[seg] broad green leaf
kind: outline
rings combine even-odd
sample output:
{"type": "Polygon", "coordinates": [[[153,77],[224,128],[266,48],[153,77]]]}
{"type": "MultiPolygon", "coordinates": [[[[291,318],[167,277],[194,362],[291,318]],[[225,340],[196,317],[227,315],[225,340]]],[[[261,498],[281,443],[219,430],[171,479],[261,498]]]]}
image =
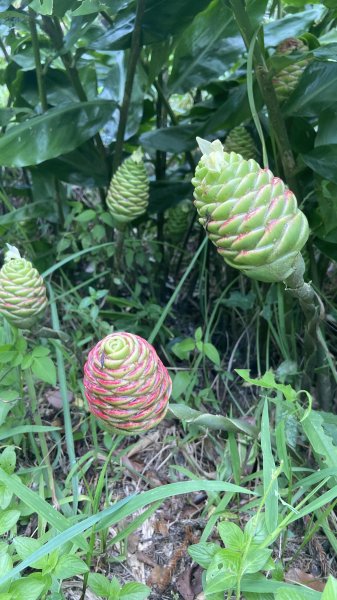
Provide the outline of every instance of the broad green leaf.
{"type": "Polygon", "coordinates": [[[301,155],[301,157],[305,164],[322,177],[337,184],[337,172],[335,168],[337,157],[337,143],[326,145],[320,145],[309,152],[301,155]]]}
{"type": "Polygon", "coordinates": [[[11,556],[6,552],[0,554],[0,572],[1,574],[5,574],[11,570],[13,566],[13,562],[11,556]]]}
{"type": "Polygon", "coordinates": [[[214,543],[202,542],[197,543],[199,544],[195,544],[188,547],[188,552],[192,559],[205,569],[207,569],[216,553],[219,549],[219,545],[214,543]]]}
{"type": "Polygon", "coordinates": [[[75,16],[79,16],[86,15],[99,12],[101,10],[102,6],[102,4],[100,8],[100,4],[99,0],[83,0],[78,8],[76,8],[72,11],[72,15],[75,16]]]}
{"type": "MultiPolygon", "coordinates": [[[[40,548],[42,544],[39,540],[22,536],[17,536],[19,537],[14,538],[13,543],[16,551],[20,559],[23,560],[29,558],[31,554],[40,548]]],[[[30,566],[35,569],[42,569],[46,566],[47,562],[47,557],[45,557],[40,560],[33,563],[30,566]]]]}
{"type": "Polygon", "coordinates": [[[96,100],[96,101],[77,103],[50,109],[42,115],[29,119],[18,125],[12,126],[5,134],[0,137],[0,164],[4,166],[19,167],[34,165],[70,152],[97,133],[108,119],[114,107],[114,102],[107,100],[96,100]]]}
{"type": "Polygon", "coordinates": [[[244,535],[242,531],[239,526],[232,522],[228,521],[224,521],[218,524],[218,532],[223,543],[224,543],[225,547],[231,550],[239,551],[243,549],[244,541],[244,535]]]}
{"type": "Polygon", "coordinates": [[[35,357],[44,357],[49,355],[50,354],[50,350],[47,347],[43,346],[37,346],[33,349],[32,354],[32,356],[35,357]]]}
{"type": "Polygon", "coordinates": [[[337,579],[336,579],[331,575],[330,575],[325,586],[324,590],[322,594],[321,600],[335,600],[337,597],[337,579]]]}
{"type": "Polygon", "coordinates": [[[215,364],[215,365],[220,366],[221,361],[220,356],[218,351],[213,344],[206,342],[202,344],[202,350],[209,360],[215,364]]]}
{"type": "Polygon", "coordinates": [[[265,548],[261,549],[256,546],[252,545],[249,549],[248,553],[245,557],[243,564],[243,572],[248,574],[255,573],[265,568],[268,561],[272,553],[272,550],[265,548]]]}
{"type": "Polygon", "coordinates": [[[88,579],[88,586],[96,595],[104,597],[108,597],[110,592],[110,583],[107,577],[101,574],[97,573],[90,573],[88,579]]]}
{"type": "Polygon", "coordinates": [[[32,576],[24,577],[12,583],[10,589],[12,596],[12,600],[37,600],[41,595],[45,587],[45,584],[43,580],[42,581],[34,578],[34,574],[30,575],[32,576]]]}
{"type": "Polygon", "coordinates": [[[296,88],[284,109],[287,115],[297,115],[309,117],[316,117],[336,102],[337,88],[337,63],[331,62],[321,62],[317,61],[309,65],[304,72],[296,88]]]}
{"type": "Polygon", "coordinates": [[[169,81],[169,88],[171,93],[183,93],[194,87],[202,86],[224,74],[245,50],[242,38],[238,31],[231,9],[227,7],[222,0],[213,0],[205,10],[197,16],[188,28],[183,32],[175,50],[172,70],[169,81]]]}
{"type": "Polygon", "coordinates": [[[44,200],[31,203],[25,206],[18,208],[0,216],[0,226],[5,226],[32,220],[48,216],[54,212],[53,207],[50,203],[44,200]]]}
{"type": "Polygon", "coordinates": [[[56,384],[56,368],[52,359],[47,356],[38,357],[34,358],[32,365],[32,371],[34,375],[43,381],[50,384],[50,385],[55,386],[56,384]]]}
{"type": "Polygon", "coordinates": [[[268,400],[265,399],[261,425],[261,446],[263,462],[263,483],[265,499],[265,521],[269,534],[276,529],[278,520],[278,483],[275,474],[276,468],[272,452],[270,433],[270,426],[268,408],[268,400]]]}
{"type": "Polygon", "coordinates": [[[16,454],[14,446],[7,446],[2,452],[0,456],[0,467],[9,475],[10,475],[14,472],[16,463],[16,454]]]}
{"type": "Polygon", "coordinates": [[[2,535],[12,529],[17,522],[20,516],[20,511],[16,510],[5,510],[7,511],[2,511],[0,514],[0,535],[2,535]]]}
{"type": "Polygon", "coordinates": [[[264,38],[266,46],[276,46],[287,38],[299,36],[307,31],[310,25],[315,21],[320,18],[324,9],[322,5],[308,8],[302,12],[298,12],[294,14],[289,14],[280,19],[275,20],[271,20],[266,24],[264,26],[264,38]]]}
{"type": "Polygon", "coordinates": [[[241,553],[226,549],[222,549],[216,553],[206,573],[206,584],[205,591],[206,595],[218,592],[222,592],[226,590],[235,588],[240,571],[241,557],[241,553]]]}
{"type": "Polygon", "coordinates": [[[302,589],[294,590],[280,589],[282,590],[277,591],[275,595],[275,600],[307,600],[307,598],[306,591],[302,589]]]}
{"type": "Polygon", "coordinates": [[[58,561],[56,567],[53,572],[53,575],[58,579],[62,580],[67,579],[71,577],[85,573],[89,570],[87,564],[81,559],[76,556],[72,555],[62,555],[58,561]]]}
{"type": "Polygon", "coordinates": [[[175,400],[179,398],[186,390],[193,380],[194,374],[190,373],[187,371],[179,371],[174,375],[172,383],[173,383],[172,388],[172,398],[175,400]]]}
{"type": "Polygon", "coordinates": [[[323,417],[316,411],[311,411],[307,417],[302,421],[301,425],[304,432],[307,437],[319,463],[323,466],[330,467],[335,467],[337,463],[337,449],[329,435],[325,432],[323,427],[324,423],[323,417]]]}
{"type": "Polygon", "coordinates": [[[151,590],[149,587],[141,583],[131,582],[125,584],[122,589],[120,593],[120,599],[129,600],[143,600],[149,597],[151,590]]]}
{"type": "Polygon", "coordinates": [[[320,113],[318,127],[317,135],[315,141],[315,147],[329,145],[333,144],[337,144],[337,111],[336,106],[333,106],[320,113]]]}
{"type": "Polygon", "coordinates": [[[196,137],[203,134],[203,126],[193,123],[195,124],[179,125],[155,130],[144,133],[140,136],[140,140],[143,147],[149,152],[157,150],[174,153],[179,153],[188,151],[196,148],[196,137]]]}
{"type": "Polygon", "coordinates": [[[52,15],[53,13],[53,0],[33,0],[33,2],[31,2],[29,6],[38,13],[44,15],[52,15]]]}

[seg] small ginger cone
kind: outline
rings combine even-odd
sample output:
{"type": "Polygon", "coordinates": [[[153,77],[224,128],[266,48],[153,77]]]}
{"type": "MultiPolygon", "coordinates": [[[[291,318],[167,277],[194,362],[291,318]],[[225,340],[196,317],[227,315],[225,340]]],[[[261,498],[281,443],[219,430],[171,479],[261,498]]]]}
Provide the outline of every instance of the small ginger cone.
{"type": "MultiPolygon", "coordinates": [[[[281,103],[288,99],[297,86],[304,70],[310,61],[310,58],[304,58],[304,59],[287,66],[277,73],[273,79],[273,83],[278,101],[281,103]]],[[[294,52],[304,53],[304,52],[308,51],[308,47],[300,40],[295,38],[290,38],[283,41],[276,49],[275,55],[288,55],[294,52]]]]}
{"type": "Polygon", "coordinates": [[[299,262],[303,262],[300,252],[307,240],[309,233],[308,222],[303,212],[298,208],[296,198],[280,178],[274,176],[268,168],[262,169],[255,160],[246,160],[239,154],[225,152],[219,139],[211,142],[198,139],[203,155],[196,168],[195,176],[192,180],[195,190],[195,203],[199,216],[199,220],[206,230],[210,239],[228,264],[240,270],[248,276],[261,281],[269,282],[284,281],[299,267],[299,262]]]}
{"type": "Polygon", "coordinates": [[[149,182],[143,159],[142,149],[138,149],[120,165],[112,179],[109,188],[106,201],[109,210],[115,221],[121,224],[126,224],[131,222],[146,212],[149,196],[149,182]]]}
{"type": "Polygon", "coordinates": [[[30,261],[20,257],[18,250],[14,247],[10,247],[10,251],[6,254],[4,264],[0,271],[0,313],[14,326],[20,329],[29,329],[36,324],[44,312],[47,306],[47,302],[46,289],[42,278],[37,271],[32,265],[30,261]]]}
{"type": "Polygon", "coordinates": [[[238,126],[231,130],[227,136],[225,140],[224,146],[224,150],[229,153],[234,152],[243,156],[247,160],[252,158],[256,160],[258,156],[257,148],[251,135],[244,126],[238,126]]]}
{"type": "Polygon", "coordinates": [[[151,345],[141,337],[127,332],[117,332],[108,335],[95,346],[89,353],[87,361],[84,367],[84,388],[90,411],[111,430],[118,433],[131,434],[138,434],[146,431],[154,427],[165,417],[172,386],[168,372],[151,345]]]}
{"type": "Polygon", "coordinates": [[[191,201],[187,199],[168,209],[165,214],[166,218],[164,226],[164,234],[167,241],[175,244],[184,238],[190,221],[191,214],[191,210],[193,206],[191,201]]]}

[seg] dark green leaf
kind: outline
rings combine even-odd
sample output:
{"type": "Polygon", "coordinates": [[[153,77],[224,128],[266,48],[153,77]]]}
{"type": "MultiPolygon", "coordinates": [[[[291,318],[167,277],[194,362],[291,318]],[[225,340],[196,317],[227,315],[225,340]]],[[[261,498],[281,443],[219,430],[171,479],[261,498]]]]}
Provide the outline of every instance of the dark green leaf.
{"type": "MultiPolygon", "coordinates": [[[[159,212],[158,213],[163,212],[183,199],[192,197],[193,188],[191,182],[172,180],[166,180],[160,181],[150,182],[150,198],[148,210],[149,213],[159,212]]],[[[194,210],[192,207],[191,215],[195,214],[194,210]]]]}
{"type": "Polygon", "coordinates": [[[311,8],[307,8],[305,11],[287,15],[281,19],[271,21],[264,26],[264,37],[266,46],[276,46],[285,39],[291,37],[296,37],[306,32],[311,24],[323,14],[324,7],[320,5],[311,8]]]}
{"type": "Polygon", "coordinates": [[[180,125],[167,128],[158,129],[153,131],[147,132],[141,135],[140,140],[145,149],[151,152],[158,150],[166,152],[179,153],[187,151],[196,148],[196,136],[202,135],[203,127],[197,124],[191,124],[189,125],[180,125]]]}
{"type": "Polygon", "coordinates": [[[319,62],[318,61],[309,65],[304,72],[297,86],[285,108],[286,115],[297,115],[311,117],[316,117],[325,109],[336,103],[337,91],[337,63],[329,62],[319,62]]]}
{"type": "Polygon", "coordinates": [[[327,145],[321,145],[315,148],[308,153],[300,155],[305,164],[322,177],[337,184],[337,173],[336,169],[337,153],[337,143],[333,144],[327,145]]]}
{"type": "Polygon", "coordinates": [[[315,142],[315,147],[322,146],[332,144],[337,144],[337,108],[334,106],[332,106],[320,114],[317,134],[315,142]]]}
{"type": "Polygon", "coordinates": [[[170,92],[186,92],[192,87],[201,86],[222,75],[237,59],[244,50],[242,38],[239,33],[231,10],[225,6],[222,0],[213,0],[206,10],[195,18],[193,22],[183,33],[175,51],[172,71],[169,81],[170,92]]]}
{"type": "Polygon", "coordinates": [[[95,134],[104,124],[108,119],[114,107],[114,102],[102,100],[97,101],[78,103],[48,110],[45,114],[33,118],[10,128],[0,139],[0,164],[6,166],[15,166],[19,167],[38,164],[46,160],[57,157],[74,149],[95,134]]]}
{"type": "Polygon", "coordinates": [[[49,202],[41,201],[31,203],[21,207],[6,214],[0,216],[0,225],[10,225],[39,218],[48,216],[52,212],[54,212],[53,207],[49,202]]]}

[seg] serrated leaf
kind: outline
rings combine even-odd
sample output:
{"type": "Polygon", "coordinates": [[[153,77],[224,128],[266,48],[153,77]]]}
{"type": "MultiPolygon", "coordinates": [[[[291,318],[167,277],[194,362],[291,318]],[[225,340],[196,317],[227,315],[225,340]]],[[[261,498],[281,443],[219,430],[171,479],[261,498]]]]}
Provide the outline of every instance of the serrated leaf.
{"type": "Polygon", "coordinates": [[[20,516],[20,511],[14,510],[6,510],[8,511],[3,511],[0,515],[0,535],[2,535],[10,530],[17,522],[20,516]]]}
{"type": "Polygon", "coordinates": [[[47,356],[50,354],[50,350],[47,347],[43,346],[37,346],[33,349],[32,353],[33,357],[42,357],[47,356]]]}
{"type": "Polygon", "coordinates": [[[206,573],[206,582],[205,591],[206,595],[213,593],[222,592],[226,590],[235,588],[240,571],[241,557],[240,553],[226,549],[222,549],[216,553],[206,573]]]}
{"type": "Polygon", "coordinates": [[[85,573],[89,570],[87,564],[81,559],[73,555],[63,555],[59,560],[54,570],[53,575],[57,578],[62,580],[78,575],[85,573]]]}
{"type": "Polygon", "coordinates": [[[220,548],[218,544],[205,542],[200,542],[197,544],[195,544],[188,547],[188,552],[192,559],[202,567],[205,569],[207,569],[216,553],[220,548]]]}
{"type": "MultiPolygon", "coordinates": [[[[18,536],[13,540],[13,544],[18,555],[21,560],[28,558],[31,554],[40,548],[42,544],[36,539],[22,536],[18,536]]],[[[29,565],[35,569],[43,569],[46,565],[49,557],[45,557],[29,565]]]]}
{"type": "Polygon", "coordinates": [[[104,597],[108,597],[110,593],[110,583],[107,577],[101,574],[97,573],[90,573],[88,579],[88,586],[96,595],[104,597]]]}
{"type": "Polygon", "coordinates": [[[221,538],[224,544],[228,549],[238,551],[242,550],[244,542],[244,535],[242,531],[238,525],[229,521],[223,521],[218,526],[218,531],[221,538]]]}
{"type": "Polygon", "coordinates": [[[35,358],[32,364],[32,371],[34,375],[43,381],[50,384],[50,385],[55,386],[56,384],[56,369],[52,359],[47,356],[35,358]]]}
{"type": "Polygon", "coordinates": [[[12,596],[12,600],[36,600],[39,598],[45,587],[45,582],[34,578],[34,574],[30,575],[32,576],[25,577],[13,582],[10,589],[12,596]]]}
{"type": "Polygon", "coordinates": [[[253,545],[252,545],[249,550],[245,558],[243,565],[243,569],[244,573],[248,574],[255,573],[263,569],[271,556],[272,550],[267,548],[259,548],[253,545]]]}
{"type": "Polygon", "coordinates": [[[0,555],[0,573],[6,574],[7,573],[11,570],[13,566],[13,562],[11,556],[6,552],[5,552],[0,555]]]}

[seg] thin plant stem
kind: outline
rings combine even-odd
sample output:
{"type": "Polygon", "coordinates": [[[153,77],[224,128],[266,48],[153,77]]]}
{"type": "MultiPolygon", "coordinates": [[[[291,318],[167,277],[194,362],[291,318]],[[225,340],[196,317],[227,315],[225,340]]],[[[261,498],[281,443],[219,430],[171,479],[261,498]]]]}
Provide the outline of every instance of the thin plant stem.
{"type": "Polygon", "coordinates": [[[120,116],[116,139],[113,162],[113,172],[114,174],[121,162],[122,158],[123,147],[128,115],[136,69],[140,54],[141,48],[141,28],[145,5],[145,0],[138,0],[136,13],[135,24],[132,36],[131,45],[126,78],[122,105],[120,111],[120,116]]]}
{"type": "MultiPolygon", "coordinates": [[[[63,354],[59,340],[55,340],[55,346],[57,363],[58,377],[63,407],[63,411],[65,432],[66,443],[70,466],[71,470],[76,464],[76,460],[73,435],[70,410],[69,403],[66,376],[63,354]]],[[[48,282],[47,285],[49,291],[51,312],[52,324],[54,330],[59,331],[60,327],[59,319],[55,299],[53,288],[48,282]]],[[[76,514],[78,506],[78,476],[75,470],[72,478],[73,500],[73,513],[76,514]]]]}
{"type": "Polygon", "coordinates": [[[29,22],[32,42],[34,57],[36,75],[39,95],[42,111],[44,112],[47,110],[48,106],[46,91],[44,83],[39,44],[36,26],[35,17],[35,12],[29,7],[29,22]]]}
{"type": "MultiPolygon", "coordinates": [[[[290,186],[297,196],[298,194],[298,185],[294,174],[296,166],[286,127],[276,96],[271,76],[266,64],[263,54],[260,49],[259,43],[254,44],[253,56],[254,60],[256,78],[267,108],[271,126],[274,132],[276,141],[280,154],[285,177],[289,186],[290,186]]],[[[254,33],[245,5],[244,0],[230,0],[234,16],[248,51],[253,39],[254,33]]]]}
{"type": "MultiPolygon", "coordinates": [[[[46,481],[49,485],[52,495],[53,502],[55,506],[58,506],[54,482],[52,469],[49,456],[49,452],[44,432],[39,432],[38,435],[43,458],[44,463],[45,462],[47,470],[47,476],[46,481]]],[[[31,410],[33,417],[35,425],[40,426],[44,426],[40,415],[35,387],[32,373],[30,368],[25,370],[25,376],[27,387],[28,392],[31,404],[31,410]]]]}

